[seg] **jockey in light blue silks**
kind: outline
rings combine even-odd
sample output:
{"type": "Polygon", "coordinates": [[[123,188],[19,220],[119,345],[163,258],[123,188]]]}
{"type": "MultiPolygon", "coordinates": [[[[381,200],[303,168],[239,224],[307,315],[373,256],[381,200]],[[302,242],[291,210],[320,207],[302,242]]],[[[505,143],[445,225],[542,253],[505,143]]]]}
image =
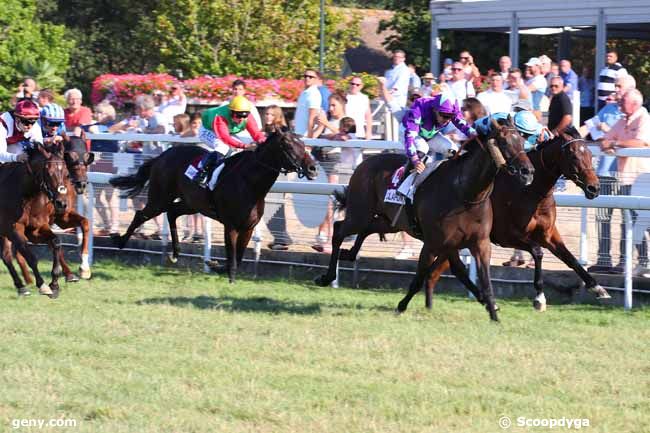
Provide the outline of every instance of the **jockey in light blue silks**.
{"type": "Polygon", "coordinates": [[[514,113],[497,113],[477,119],[474,126],[479,133],[483,135],[487,135],[491,132],[492,124],[492,119],[506,119],[510,116],[512,116],[515,127],[525,140],[524,147],[526,151],[534,149],[536,145],[545,141],[553,137],[551,132],[540,124],[535,116],[531,111],[524,110],[514,113]]]}

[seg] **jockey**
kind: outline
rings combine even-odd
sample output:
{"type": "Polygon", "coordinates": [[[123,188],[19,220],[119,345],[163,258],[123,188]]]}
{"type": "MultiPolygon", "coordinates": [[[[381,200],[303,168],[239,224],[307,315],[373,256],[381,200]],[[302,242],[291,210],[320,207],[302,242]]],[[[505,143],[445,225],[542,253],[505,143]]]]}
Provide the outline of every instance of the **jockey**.
{"type": "Polygon", "coordinates": [[[405,129],[404,142],[406,154],[418,173],[423,173],[425,166],[417,152],[426,154],[430,152],[446,153],[451,149],[442,149],[430,148],[426,142],[434,138],[437,133],[451,122],[454,126],[470,139],[477,135],[476,131],[466,122],[455,98],[450,93],[443,93],[434,97],[417,99],[403,118],[402,122],[405,129]]]}
{"type": "Polygon", "coordinates": [[[536,117],[531,111],[524,110],[514,113],[497,113],[478,119],[475,123],[476,130],[483,135],[488,135],[492,127],[492,119],[507,119],[509,115],[513,117],[514,124],[517,130],[526,141],[524,144],[524,148],[526,151],[534,149],[536,145],[545,141],[553,137],[552,133],[546,128],[539,123],[536,117]]]}
{"type": "Polygon", "coordinates": [[[28,158],[27,154],[23,153],[22,143],[26,141],[43,142],[42,134],[40,128],[34,126],[40,115],[38,107],[32,100],[22,100],[17,102],[14,109],[0,115],[0,163],[13,162],[26,162],[28,158]]]}
{"type": "Polygon", "coordinates": [[[211,172],[221,161],[231,153],[232,148],[245,149],[255,148],[256,144],[266,141],[266,136],[259,128],[251,113],[252,105],[250,101],[243,96],[235,96],[228,105],[211,108],[202,112],[202,126],[199,132],[199,139],[214,151],[209,154],[202,167],[195,177],[200,186],[205,187],[211,172]],[[244,130],[248,131],[255,143],[247,144],[243,143],[234,136],[244,130]]]}
{"type": "MultiPolygon", "coordinates": [[[[41,128],[43,139],[43,144],[52,144],[63,140],[59,129],[63,124],[64,120],[64,111],[62,107],[54,103],[47,103],[41,110],[40,126],[41,128]]],[[[65,127],[61,129],[65,132],[65,127]]]]}

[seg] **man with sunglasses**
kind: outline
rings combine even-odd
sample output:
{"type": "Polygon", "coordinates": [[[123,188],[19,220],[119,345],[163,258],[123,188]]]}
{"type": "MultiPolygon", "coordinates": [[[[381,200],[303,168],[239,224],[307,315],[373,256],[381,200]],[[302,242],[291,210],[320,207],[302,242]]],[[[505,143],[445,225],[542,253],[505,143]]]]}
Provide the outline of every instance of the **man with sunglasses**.
{"type": "Polygon", "coordinates": [[[62,107],[54,103],[49,103],[42,108],[41,112],[40,125],[43,138],[43,143],[47,145],[63,141],[63,138],[60,132],[65,130],[65,128],[61,128],[64,122],[64,111],[62,107]]]}
{"type": "Polygon", "coordinates": [[[253,149],[257,144],[266,141],[266,136],[259,128],[251,113],[252,105],[250,101],[243,96],[235,96],[227,106],[214,107],[204,111],[202,115],[202,126],[199,132],[200,140],[214,151],[208,154],[202,167],[196,175],[194,180],[202,187],[206,187],[213,169],[232,152],[232,148],[241,149],[253,149]],[[250,134],[255,143],[245,144],[234,136],[245,130],[250,134]]]}
{"type": "Polygon", "coordinates": [[[43,139],[40,128],[34,126],[40,115],[38,107],[33,101],[25,99],[17,102],[14,109],[0,115],[0,163],[13,162],[26,162],[28,158],[27,154],[23,153],[22,142],[29,140],[35,142],[42,142],[43,139]]]}

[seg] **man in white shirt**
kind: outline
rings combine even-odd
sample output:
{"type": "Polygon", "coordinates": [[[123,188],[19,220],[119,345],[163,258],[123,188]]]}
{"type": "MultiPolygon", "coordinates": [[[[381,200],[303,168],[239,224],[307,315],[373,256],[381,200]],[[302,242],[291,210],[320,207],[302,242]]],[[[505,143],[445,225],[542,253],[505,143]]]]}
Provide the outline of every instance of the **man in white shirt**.
{"type": "Polygon", "coordinates": [[[460,106],[464,100],[469,97],[475,97],[476,93],[472,83],[466,80],[463,63],[455,62],[452,66],[452,79],[448,82],[451,90],[457,99],[460,106]]]}
{"type": "Polygon", "coordinates": [[[312,139],[316,119],[321,110],[322,97],[317,84],[321,74],[317,71],[312,69],[308,69],[304,72],[303,77],[305,88],[301,93],[298,100],[294,120],[294,130],[296,134],[312,139]]]}
{"type": "Polygon", "coordinates": [[[355,120],[356,130],[356,137],[361,138],[372,139],[372,113],[368,96],[362,93],[363,85],[362,77],[354,76],[350,80],[349,91],[346,96],[347,100],[345,110],[346,116],[350,117],[355,120]]]}
{"type": "Polygon", "coordinates": [[[504,89],[508,89],[508,83],[507,81],[512,64],[511,58],[508,56],[502,56],[499,60],[499,72],[504,82],[504,89]]]}
{"type": "Polygon", "coordinates": [[[386,80],[386,87],[391,93],[394,98],[401,104],[405,106],[408,94],[409,86],[411,75],[411,71],[408,67],[405,62],[406,57],[404,51],[400,50],[393,51],[393,67],[385,72],[384,76],[386,80]]]}
{"type": "Polygon", "coordinates": [[[173,129],[173,119],[176,115],[185,113],[187,105],[187,100],[182,87],[179,83],[173,83],[170,88],[170,97],[155,109],[165,117],[165,124],[170,126],[165,128],[169,130],[173,129]]]}
{"type": "Polygon", "coordinates": [[[504,81],[500,73],[493,72],[490,76],[490,89],[487,90],[478,94],[477,98],[484,106],[488,114],[501,113],[510,112],[512,102],[509,96],[504,92],[503,85],[504,81]]]}

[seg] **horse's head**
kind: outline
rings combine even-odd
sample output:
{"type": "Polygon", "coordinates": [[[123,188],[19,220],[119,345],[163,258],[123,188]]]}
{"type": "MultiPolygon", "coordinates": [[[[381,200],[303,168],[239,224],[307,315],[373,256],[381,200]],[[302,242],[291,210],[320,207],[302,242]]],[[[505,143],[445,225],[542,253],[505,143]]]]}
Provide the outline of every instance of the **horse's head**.
{"type": "Polygon", "coordinates": [[[535,170],[524,150],[524,140],[516,129],[512,119],[509,115],[507,119],[492,119],[493,127],[487,141],[487,148],[494,161],[498,168],[505,168],[510,175],[516,176],[523,185],[530,185],[533,180],[535,170]]]}
{"type": "Polygon", "coordinates": [[[584,194],[587,199],[595,199],[599,194],[600,188],[600,184],[592,165],[592,154],[585,141],[575,128],[569,128],[553,140],[560,140],[561,152],[561,156],[559,162],[561,172],[564,177],[572,181],[583,190],[584,194]]]}
{"type": "Polygon", "coordinates": [[[295,134],[290,131],[286,128],[276,128],[270,133],[264,147],[268,146],[268,150],[272,149],[278,152],[280,167],[288,172],[297,172],[299,177],[306,177],[311,180],[317,177],[317,170],[316,165],[310,154],[306,152],[304,142],[295,134]]]}
{"type": "Polygon", "coordinates": [[[37,143],[34,148],[28,151],[29,157],[29,169],[32,173],[34,179],[40,190],[45,193],[54,206],[55,212],[59,214],[65,212],[67,205],[67,189],[66,185],[69,175],[63,156],[64,150],[62,144],[56,144],[46,149],[42,144],[37,143]]]}
{"type": "Polygon", "coordinates": [[[64,156],[66,165],[77,194],[84,194],[87,183],[87,175],[88,167],[94,160],[94,154],[87,151],[85,140],[81,137],[71,136],[64,140],[65,151],[64,156]]]}

